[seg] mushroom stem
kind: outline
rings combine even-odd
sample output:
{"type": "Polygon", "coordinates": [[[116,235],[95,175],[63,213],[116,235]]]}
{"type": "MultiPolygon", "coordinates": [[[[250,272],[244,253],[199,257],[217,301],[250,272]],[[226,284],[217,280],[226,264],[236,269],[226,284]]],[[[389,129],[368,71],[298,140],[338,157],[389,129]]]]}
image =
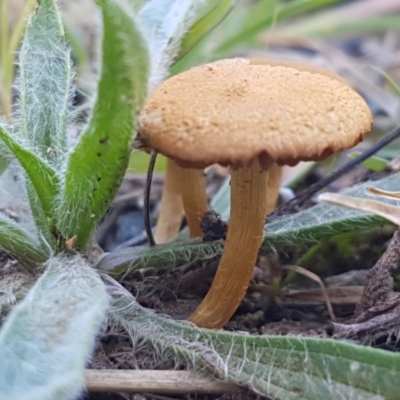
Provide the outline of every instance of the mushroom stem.
{"type": "Polygon", "coordinates": [[[156,243],[163,243],[167,242],[175,236],[179,231],[183,217],[183,206],[181,193],[180,178],[181,180],[180,172],[181,168],[173,160],[168,158],[166,168],[165,179],[160,206],[160,211],[157,223],[155,235],[154,236],[156,243]]]}
{"type": "Polygon", "coordinates": [[[186,218],[190,233],[190,238],[203,238],[203,233],[201,229],[201,222],[205,213],[209,210],[204,173],[203,169],[180,168],[181,184],[181,192],[186,218]]]}
{"type": "Polygon", "coordinates": [[[251,165],[237,169],[232,170],[231,177],[231,214],[225,246],[212,286],[202,302],[190,317],[189,320],[201,327],[212,328],[222,328],[230,319],[244,297],[253,273],[263,236],[266,205],[266,195],[268,183],[268,171],[261,168],[257,160],[254,160],[251,165]]]}
{"type": "Polygon", "coordinates": [[[283,171],[282,172],[282,167],[275,163],[273,163],[269,169],[269,173],[267,177],[268,183],[268,190],[266,202],[266,216],[275,210],[278,201],[279,195],[279,190],[281,186],[282,175],[283,171]]]}

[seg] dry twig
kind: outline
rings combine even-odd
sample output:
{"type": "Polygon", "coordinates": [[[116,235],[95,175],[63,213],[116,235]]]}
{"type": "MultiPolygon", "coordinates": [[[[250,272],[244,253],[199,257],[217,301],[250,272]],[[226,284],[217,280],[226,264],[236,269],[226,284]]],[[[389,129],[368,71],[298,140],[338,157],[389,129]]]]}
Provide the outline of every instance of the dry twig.
{"type": "Polygon", "coordinates": [[[178,370],[177,371],[155,370],[86,370],[85,375],[86,387],[89,392],[117,392],[140,393],[188,394],[186,393],[209,394],[225,394],[240,393],[241,389],[232,383],[216,381],[215,379],[194,372],[178,370]]]}

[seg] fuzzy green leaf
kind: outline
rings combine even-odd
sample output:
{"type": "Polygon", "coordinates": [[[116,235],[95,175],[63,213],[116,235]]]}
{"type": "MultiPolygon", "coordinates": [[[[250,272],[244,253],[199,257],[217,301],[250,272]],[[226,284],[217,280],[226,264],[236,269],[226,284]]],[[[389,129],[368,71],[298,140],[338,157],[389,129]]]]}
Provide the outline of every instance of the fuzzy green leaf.
{"type": "Polygon", "coordinates": [[[40,0],[36,12],[28,24],[19,57],[20,84],[21,88],[20,100],[21,114],[21,131],[24,141],[28,143],[30,148],[35,150],[42,158],[59,167],[67,151],[67,126],[70,104],[72,79],[70,53],[65,43],[63,27],[54,0],[40,0]]]}
{"type": "Polygon", "coordinates": [[[223,0],[218,4],[204,16],[197,21],[190,29],[183,38],[181,44],[179,53],[176,58],[175,62],[180,60],[182,58],[205,36],[213,29],[222,22],[232,9],[235,3],[235,0],[223,0]]]}
{"type": "MultiPolygon", "coordinates": [[[[293,215],[284,217],[265,226],[265,236],[263,242],[263,247],[276,246],[317,242],[328,239],[334,235],[352,231],[369,231],[383,226],[388,223],[382,218],[361,212],[330,205],[323,204],[319,204],[308,209],[293,215]]],[[[369,181],[345,190],[341,193],[356,197],[365,198],[369,198],[365,192],[366,188],[371,185],[384,190],[395,191],[400,187],[400,173],[397,173],[383,179],[375,181],[369,181]]],[[[384,200],[389,203],[394,203],[388,200],[384,200]]]]}
{"type": "Polygon", "coordinates": [[[103,26],[102,57],[102,68],[95,105],[89,123],[69,157],[59,210],[59,228],[66,239],[78,235],[77,247],[83,250],[98,222],[103,216],[115,194],[124,175],[129,159],[132,136],[134,134],[137,116],[143,105],[147,91],[148,61],[147,51],[140,33],[133,22],[133,17],[115,0],[99,0],[102,12],[103,26]]]}
{"type": "MultiPolygon", "coordinates": [[[[12,153],[11,153],[6,145],[0,140],[0,176],[6,171],[13,159],[12,153]]],[[[1,126],[0,124],[0,128],[1,130],[1,126]]]]}
{"type": "Polygon", "coordinates": [[[0,138],[18,160],[22,166],[30,182],[28,184],[33,186],[34,190],[27,191],[30,197],[37,196],[37,199],[32,199],[36,204],[38,199],[41,209],[39,215],[33,208],[34,215],[39,227],[52,226],[54,222],[54,213],[55,199],[58,193],[58,178],[54,169],[36,155],[30,150],[20,145],[4,128],[0,126],[0,138]],[[43,221],[44,216],[48,221],[43,221]]]}
{"type": "Polygon", "coordinates": [[[108,297],[103,282],[95,271],[79,256],[72,257],[59,257],[49,261],[47,269],[24,299],[11,313],[0,331],[0,400],[22,399],[37,400],[75,400],[83,389],[85,364],[93,349],[96,335],[104,319],[108,304],[108,297]]]}
{"type": "MultiPolygon", "coordinates": [[[[9,165],[9,160],[5,157],[3,157],[0,153],[0,177],[3,174],[8,167],[9,165]]],[[[0,152],[1,154],[1,149],[0,152]]]]}
{"type": "Polygon", "coordinates": [[[34,266],[45,261],[50,256],[50,252],[43,249],[38,245],[34,234],[25,230],[11,219],[0,213],[0,248],[4,250],[21,263],[30,266],[34,266]]]}
{"type": "Polygon", "coordinates": [[[212,258],[221,253],[222,249],[222,243],[213,243],[212,247],[209,244],[196,241],[188,241],[171,244],[164,244],[153,247],[136,247],[123,249],[106,254],[95,267],[107,272],[111,275],[115,276],[144,269],[148,272],[152,267],[171,268],[177,265],[181,265],[194,259],[205,259],[212,258]]]}
{"type": "MultiPolygon", "coordinates": [[[[384,219],[370,214],[325,204],[319,204],[296,214],[287,216],[266,225],[263,238],[262,248],[268,250],[273,246],[275,247],[317,243],[328,239],[335,235],[353,231],[370,231],[388,224],[384,219]]],[[[132,270],[146,269],[150,267],[155,269],[166,268],[178,264],[184,255],[184,262],[188,263],[205,257],[221,255],[224,246],[219,242],[203,243],[200,248],[198,243],[193,241],[174,242],[156,246],[151,248],[119,250],[111,253],[105,257],[101,268],[109,272],[116,268],[112,273],[120,274],[132,270]],[[184,253],[181,246],[185,246],[184,253]]],[[[366,187],[371,186],[385,190],[396,191],[400,186],[400,172],[383,179],[371,182],[366,182],[342,192],[353,197],[368,197],[365,193],[366,187]]],[[[397,203],[386,199],[385,202],[395,204],[397,203]]]]}
{"type": "Polygon", "coordinates": [[[151,70],[149,88],[151,90],[158,84],[167,77],[169,68],[178,54],[182,38],[196,19],[197,12],[201,5],[201,2],[197,0],[150,0],[141,9],[137,17],[138,25],[147,43],[149,49],[151,70]]]}
{"type": "Polygon", "coordinates": [[[295,400],[305,399],[310,400],[334,400],[338,399],[359,400],[369,399],[380,400],[398,397],[398,377],[400,373],[400,355],[390,352],[327,339],[282,336],[252,335],[202,329],[161,317],[151,311],[140,306],[129,293],[117,288],[114,291],[110,316],[119,325],[123,327],[134,337],[152,346],[162,355],[175,357],[178,362],[185,362],[189,368],[206,371],[218,379],[232,382],[249,387],[257,393],[275,398],[295,400]]]}

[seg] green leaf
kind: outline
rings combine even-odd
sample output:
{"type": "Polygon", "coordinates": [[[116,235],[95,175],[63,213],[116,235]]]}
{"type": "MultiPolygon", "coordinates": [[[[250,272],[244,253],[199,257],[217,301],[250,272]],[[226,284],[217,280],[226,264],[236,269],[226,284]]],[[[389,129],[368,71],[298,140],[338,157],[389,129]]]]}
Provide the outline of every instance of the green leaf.
{"type": "Polygon", "coordinates": [[[21,263],[30,267],[32,267],[47,260],[50,255],[49,249],[45,250],[38,245],[34,233],[25,230],[11,219],[0,213],[0,248],[4,250],[21,263]]]}
{"type": "Polygon", "coordinates": [[[320,8],[327,5],[337,3],[339,0],[295,0],[288,2],[279,2],[279,5],[275,7],[271,4],[270,0],[261,0],[253,11],[248,14],[244,26],[236,30],[234,34],[227,38],[219,45],[215,51],[215,54],[219,57],[225,56],[236,47],[252,40],[259,34],[264,31],[274,23],[287,19],[298,14],[320,8]]]}
{"type": "Polygon", "coordinates": [[[200,63],[208,62],[232,56],[236,49],[256,44],[257,37],[269,28],[277,23],[311,10],[317,10],[329,4],[334,4],[341,0],[295,0],[291,1],[279,0],[260,0],[255,2],[243,1],[239,1],[237,6],[215,31],[215,33],[205,37],[189,54],[174,65],[171,69],[171,74],[176,74],[200,63]]]}
{"type": "Polygon", "coordinates": [[[167,77],[169,68],[178,54],[180,46],[181,40],[196,18],[197,12],[201,5],[201,2],[197,0],[149,0],[142,8],[137,17],[138,25],[147,43],[149,49],[151,70],[150,77],[150,91],[163,80],[167,77]]]}
{"type": "Polygon", "coordinates": [[[218,379],[225,380],[249,387],[257,393],[275,398],[295,400],[305,399],[310,400],[335,400],[339,398],[353,400],[398,398],[398,376],[400,372],[400,356],[395,353],[327,339],[282,336],[252,335],[202,329],[158,316],[153,312],[140,306],[127,291],[114,289],[110,317],[119,325],[125,328],[130,335],[152,346],[163,355],[175,357],[184,362],[191,368],[206,371],[218,379]]]}
{"type": "MultiPolygon", "coordinates": [[[[380,157],[374,156],[372,156],[366,160],[362,163],[363,166],[371,170],[372,171],[377,172],[381,171],[386,167],[388,166],[389,162],[389,161],[380,157]]],[[[362,152],[352,152],[349,156],[351,157],[350,158],[354,159],[359,156],[362,152]]]]}
{"type": "Polygon", "coordinates": [[[147,51],[141,35],[127,11],[115,0],[103,0],[99,1],[101,7],[103,23],[102,68],[95,105],[89,123],[69,157],[59,210],[59,229],[66,239],[78,235],[77,248],[84,250],[89,238],[97,224],[103,216],[115,194],[124,175],[129,160],[132,136],[134,134],[137,117],[143,105],[147,91],[148,63],[147,51]]]}
{"type": "Polygon", "coordinates": [[[204,16],[195,23],[189,30],[183,38],[181,44],[179,53],[175,59],[175,62],[179,61],[183,57],[205,36],[213,29],[221,23],[233,8],[235,4],[235,0],[223,0],[218,4],[210,11],[204,16]]]}
{"type": "Polygon", "coordinates": [[[67,151],[67,125],[72,91],[71,90],[72,79],[70,53],[65,43],[63,27],[54,0],[40,0],[36,12],[28,24],[19,57],[20,84],[21,90],[20,96],[21,132],[23,139],[29,143],[30,148],[35,150],[40,156],[55,166],[59,167],[67,151]]]}
{"type": "Polygon", "coordinates": [[[24,299],[10,314],[0,332],[0,400],[22,399],[37,400],[75,400],[84,387],[84,371],[85,365],[92,352],[95,342],[95,338],[104,320],[108,305],[108,298],[104,284],[97,273],[79,256],[72,257],[59,257],[49,261],[47,269],[24,299]]]}
{"type": "Polygon", "coordinates": [[[34,190],[28,189],[28,194],[33,205],[32,210],[39,229],[42,228],[45,230],[40,232],[47,237],[47,228],[52,229],[55,220],[54,215],[55,199],[58,194],[58,177],[55,170],[36,155],[32,151],[25,148],[12,138],[11,134],[6,131],[1,125],[0,127],[0,138],[18,160],[22,166],[30,182],[27,184],[33,186],[34,190]],[[40,202],[40,208],[38,211],[37,203],[40,202]],[[42,220],[46,217],[47,221],[42,220]]]}
{"type": "Polygon", "coordinates": [[[169,268],[189,262],[194,259],[207,259],[212,258],[221,253],[223,244],[214,242],[211,247],[209,244],[196,241],[187,241],[171,244],[164,244],[153,247],[143,246],[145,247],[136,247],[123,249],[106,254],[97,264],[96,268],[107,272],[111,275],[116,276],[126,273],[130,273],[144,269],[148,272],[154,267],[169,268]]]}

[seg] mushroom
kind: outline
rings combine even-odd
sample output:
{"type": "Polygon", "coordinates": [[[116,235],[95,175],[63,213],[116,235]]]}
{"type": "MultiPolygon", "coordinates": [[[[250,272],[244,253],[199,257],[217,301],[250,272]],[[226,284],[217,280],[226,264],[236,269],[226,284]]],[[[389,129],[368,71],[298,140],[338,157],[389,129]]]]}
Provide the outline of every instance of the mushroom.
{"type": "MultiPolygon", "coordinates": [[[[327,76],[337,80],[342,83],[348,85],[347,81],[333,71],[316,65],[304,62],[298,62],[262,57],[250,57],[249,59],[250,64],[257,65],[263,65],[278,66],[294,68],[300,71],[304,71],[312,73],[315,73],[327,76]]],[[[270,167],[269,174],[268,196],[267,200],[266,215],[272,212],[276,207],[279,197],[279,190],[281,185],[282,173],[282,168],[276,164],[274,164],[270,167]]]]}
{"type": "Polygon", "coordinates": [[[176,163],[171,159],[167,159],[164,184],[160,204],[160,210],[154,236],[155,243],[163,243],[168,241],[178,233],[182,222],[183,212],[184,212],[180,187],[180,169],[176,163]]]}
{"type": "MultiPolygon", "coordinates": [[[[154,238],[156,243],[160,244],[168,241],[178,233],[182,222],[182,213],[185,212],[187,222],[191,238],[203,238],[203,233],[201,226],[201,222],[205,213],[209,210],[204,173],[201,169],[182,168],[171,158],[167,158],[167,162],[164,185],[160,205],[160,211],[158,219],[154,238]]],[[[146,151],[150,151],[152,148],[145,144],[145,140],[141,137],[139,127],[139,133],[132,144],[134,148],[146,151]]]]}
{"type": "MultiPolygon", "coordinates": [[[[204,179],[201,171],[191,170],[182,170],[172,159],[167,159],[167,163],[165,175],[165,179],[160,206],[160,210],[155,233],[155,239],[156,243],[163,243],[169,241],[178,233],[181,226],[184,209],[186,209],[186,216],[191,238],[201,238],[203,235],[199,222],[204,214],[208,211],[208,202],[203,189],[205,186],[204,179]],[[181,184],[182,180],[188,180],[191,185],[198,191],[195,193],[191,192],[187,184],[183,184],[183,192],[181,192],[181,184]]],[[[333,71],[311,64],[303,62],[296,62],[260,57],[253,57],[248,59],[250,64],[261,65],[282,66],[291,67],[301,71],[307,71],[311,73],[318,73],[338,80],[347,85],[347,82],[333,71]]],[[[275,209],[279,196],[279,192],[282,176],[282,168],[273,163],[269,171],[269,181],[266,211],[266,216],[275,209]]],[[[237,59],[222,60],[223,63],[227,63],[237,62],[238,58],[237,59]]]]}
{"type": "Polygon", "coordinates": [[[312,73],[324,75],[336,80],[348,86],[348,82],[342,77],[333,71],[317,65],[305,62],[295,61],[291,61],[278,59],[274,59],[263,57],[249,57],[250,64],[259,65],[281,66],[284,67],[294,68],[300,71],[304,71],[312,73]]]}
{"type": "Polygon", "coordinates": [[[364,100],[354,91],[336,79],[286,67],[262,65],[250,65],[248,60],[239,59],[234,61],[207,64],[193,68],[168,79],[157,88],[147,103],[140,120],[140,127],[137,140],[141,145],[155,150],[174,160],[181,168],[202,169],[212,164],[217,163],[231,168],[231,213],[225,246],[214,280],[208,293],[189,319],[199,326],[210,328],[221,328],[227,323],[243,299],[250,281],[262,241],[264,230],[269,168],[275,163],[279,165],[294,165],[301,161],[322,160],[334,153],[355,146],[371,128],[372,115],[364,100]]]}
{"type": "Polygon", "coordinates": [[[189,232],[191,238],[202,238],[203,234],[200,226],[203,216],[209,209],[204,175],[203,171],[196,169],[183,169],[178,166],[174,160],[168,158],[165,176],[165,180],[160,205],[160,210],[154,239],[156,243],[163,243],[168,241],[174,237],[179,231],[182,221],[182,215],[184,210],[186,216],[189,232]]]}

